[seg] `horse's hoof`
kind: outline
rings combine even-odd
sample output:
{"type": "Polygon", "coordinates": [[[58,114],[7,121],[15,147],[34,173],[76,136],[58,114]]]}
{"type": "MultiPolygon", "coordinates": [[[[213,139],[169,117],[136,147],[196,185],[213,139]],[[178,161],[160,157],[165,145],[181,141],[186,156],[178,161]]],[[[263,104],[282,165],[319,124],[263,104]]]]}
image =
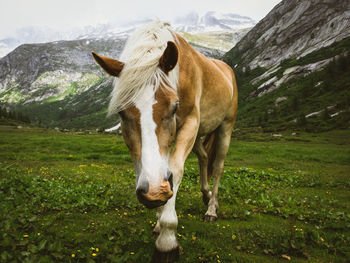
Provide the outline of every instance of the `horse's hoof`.
{"type": "Polygon", "coordinates": [[[217,217],[215,216],[205,215],[204,217],[204,221],[209,222],[213,222],[217,220],[217,217]]]}
{"type": "Polygon", "coordinates": [[[167,252],[162,252],[155,248],[153,254],[151,261],[151,263],[171,263],[176,262],[179,260],[179,256],[180,252],[179,251],[179,247],[167,252]]]}

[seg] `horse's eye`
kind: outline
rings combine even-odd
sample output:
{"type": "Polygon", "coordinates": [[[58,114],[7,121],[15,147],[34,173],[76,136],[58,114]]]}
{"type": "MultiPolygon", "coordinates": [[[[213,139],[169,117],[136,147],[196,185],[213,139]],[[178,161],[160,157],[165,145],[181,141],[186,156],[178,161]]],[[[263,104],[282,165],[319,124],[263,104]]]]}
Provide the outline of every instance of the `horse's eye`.
{"type": "Polygon", "coordinates": [[[120,110],[119,115],[121,118],[125,118],[125,114],[122,110],[121,112],[120,110]]]}
{"type": "Polygon", "coordinates": [[[175,114],[178,108],[179,102],[178,101],[176,102],[175,103],[173,107],[172,115],[176,115],[175,114]]]}

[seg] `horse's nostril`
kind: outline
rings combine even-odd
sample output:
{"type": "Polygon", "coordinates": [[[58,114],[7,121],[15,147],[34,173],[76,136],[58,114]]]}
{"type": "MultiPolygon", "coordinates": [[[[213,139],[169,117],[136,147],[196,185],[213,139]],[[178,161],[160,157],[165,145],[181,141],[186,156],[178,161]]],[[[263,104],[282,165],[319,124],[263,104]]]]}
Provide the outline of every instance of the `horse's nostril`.
{"type": "Polygon", "coordinates": [[[137,186],[136,192],[139,196],[139,194],[144,194],[148,193],[149,189],[149,185],[148,183],[144,183],[142,184],[137,186]]]}
{"type": "Polygon", "coordinates": [[[168,172],[168,181],[170,184],[171,190],[173,190],[173,173],[169,171],[168,172]]]}
{"type": "Polygon", "coordinates": [[[136,188],[136,193],[139,194],[146,194],[147,193],[146,189],[142,188],[143,189],[138,188],[137,190],[136,188]]]}

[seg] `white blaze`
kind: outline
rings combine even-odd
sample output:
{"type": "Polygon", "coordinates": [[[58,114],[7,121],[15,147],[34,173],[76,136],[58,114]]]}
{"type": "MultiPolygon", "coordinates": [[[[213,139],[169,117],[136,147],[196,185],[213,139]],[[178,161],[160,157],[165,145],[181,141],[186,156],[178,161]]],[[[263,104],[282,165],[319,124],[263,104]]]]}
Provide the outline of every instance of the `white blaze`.
{"type": "Polygon", "coordinates": [[[158,141],[156,133],[156,125],[153,119],[153,106],[156,102],[154,95],[155,95],[152,87],[150,87],[144,95],[144,100],[135,103],[136,108],[139,110],[140,114],[141,136],[142,143],[141,156],[141,172],[140,177],[145,176],[148,180],[149,184],[154,186],[158,186],[167,172],[167,162],[162,158],[160,154],[158,141]]]}

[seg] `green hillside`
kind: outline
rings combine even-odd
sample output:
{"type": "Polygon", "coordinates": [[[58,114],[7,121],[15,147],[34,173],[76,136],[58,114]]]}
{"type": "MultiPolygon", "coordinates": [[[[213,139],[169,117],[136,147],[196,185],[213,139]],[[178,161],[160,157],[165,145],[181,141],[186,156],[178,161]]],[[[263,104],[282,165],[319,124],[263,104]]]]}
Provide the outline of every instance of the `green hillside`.
{"type": "MultiPolygon", "coordinates": [[[[220,184],[218,220],[212,223],[204,222],[202,218],[207,208],[203,203],[200,190],[197,158],[191,154],[185,165],[185,174],[178,192],[176,208],[179,221],[177,238],[181,247],[180,263],[256,262],[287,262],[288,257],[292,262],[347,262],[350,255],[350,187],[348,172],[350,168],[349,131],[333,131],[319,134],[301,133],[292,137],[289,132],[283,133],[283,137],[276,138],[268,134],[257,133],[234,136],[225,163],[225,170],[220,184]]],[[[135,193],[135,175],[130,156],[122,138],[114,135],[63,133],[48,129],[22,128],[0,126],[0,262],[124,262],[147,263],[151,257],[155,240],[152,236],[152,230],[156,222],[156,211],[144,208],[137,200],[135,193]]]]}
{"type": "Polygon", "coordinates": [[[87,90],[77,94],[73,93],[60,100],[48,101],[22,105],[20,104],[15,108],[19,111],[26,112],[30,117],[32,123],[44,127],[56,127],[81,129],[108,128],[114,126],[118,121],[119,117],[117,115],[106,119],[109,98],[112,88],[112,81],[106,78],[101,78],[87,90]]]}
{"type": "Polygon", "coordinates": [[[318,131],[339,128],[348,128],[350,123],[349,107],[350,103],[350,37],[329,46],[318,50],[298,59],[291,59],[283,61],[278,65],[274,66],[277,70],[254,84],[251,81],[269,70],[269,69],[259,67],[251,70],[243,64],[239,64],[241,60],[242,53],[237,52],[230,52],[224,55],[224,60],[233,67],[238,63],[239,66],[235,68],[236,75],[239,88],[239,107],[237,127],[253,127],[260,126],[269,131],[287,129],[301,129],[311,131],[318,131]],[[303,66],[318,62],[329,58],[333,58],[329,64],[317,71],[307,74],[301,74],[290,79],[282,83],[280,87],[270,92],[259,97],[253,94],[261,84],[275,77],[276,81],[281,80],[285,71],[296,66],[303,66]],[[314,115],[309,117],[308,115],[314,113],[314,115]]]}

